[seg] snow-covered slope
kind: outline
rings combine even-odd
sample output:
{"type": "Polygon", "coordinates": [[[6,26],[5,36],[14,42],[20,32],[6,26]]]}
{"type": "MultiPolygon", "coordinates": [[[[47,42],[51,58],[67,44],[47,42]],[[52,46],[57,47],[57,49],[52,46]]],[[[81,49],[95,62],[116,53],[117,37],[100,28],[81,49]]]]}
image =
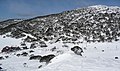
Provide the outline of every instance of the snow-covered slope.
{"type": "Polygon", "coordinates": [[[44,16],[37,17],[30,19],[12,23],[9,24],[5,23],[5,27],[3,26],[0,30],[0,50],[3,50],[7,45],[7,49],[3,51],[1,51],[0,56],[0,66],[2,71],[120,71],[120,19],[120,8],[118,7],[112,7],[100,5],[95,5],[97,6],[92,6],[84,8],[68,11],[62,12],[62,13],[44,16]],[[83,49],[84,53],[82,53],[82,56],[78,55],[77,55],[70,49],[74,47],[75,46],[79,46],[83,49]],[[48,62],[49,63],[43,61],[43,62],[40,60],[44,57],[45,61],[45,57],[49,55],[55,55],[55,57],[48,62]],[[41,59],[30,59],[32,56],[36,56],[40,57],[41,55],[41,59]],[[15,47],[20,48],[20,50],[12,51],[14,50],[13,48],[15,47]],[[9,52],[6,51],[10,48],[9,52]]]}
{"type": "Polygon", "coordinates": [[[1,53],[0,56],[6,57],[4,56],[8,56],[10,57],[3,59],[5,60],[0,60],[0,64],[3,64],[1,65],[0,65],[2,68],[8,71],[49,71],[81,71],[79,70],[86,71],[119,71],[120,69],[120,58],[119,60],[120,54],[120,41],[116,41],[118,42],[114,42],[108,43],[109,42],[99,43],[91,43],[73,44],[70,43],[64,44],[60,42],[54,43],[55,44],[51,44],[47,43],[48,47],[44,48],[38,48],[40,47],[33,49],[21,50],[22,51],[15,52],[8,54],[1,53]],[[43,55],[54,54],[56,55],[56,57],[52,59],[50,63],[48,65],[44,65],[44,63],[40,63],[39,60],[29,60],[29,58],[31,54],[45,56],[43,55]],[[75,46],[77,45],[83,48],[84,51],[83,56],[81,56],[77,55],[70,50],[73,46],[75,46]],[[17,56],[15,55],[23,52],[28,52],[29,54],[27,55],[29,56],[17,56]],[[57,47],[55,51],[51,51],[51,50],[53,47],[57,47]],[[29,51],[31,50],[35,50],[34,51],[33,53],[29,53],[29,51]],[[69,47],[63,47],[63,45],[67,45],[69,47]],[[37,68],[41,65],[43,65],[43,67],[39,68],[37,68]],[[115,59],[115,57],[118,57],[118,59],[115,59]]]}

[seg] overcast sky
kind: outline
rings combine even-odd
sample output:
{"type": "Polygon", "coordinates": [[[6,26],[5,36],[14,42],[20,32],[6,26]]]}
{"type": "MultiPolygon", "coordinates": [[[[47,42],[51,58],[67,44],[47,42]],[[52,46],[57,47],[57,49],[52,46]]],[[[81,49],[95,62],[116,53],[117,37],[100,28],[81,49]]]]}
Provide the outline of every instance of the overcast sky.
{"type": "Polygon", "coordinates": [[[37,16],[49,14],[62,12],[63,11],[70,10],[83,7],[94,5],[101,5],[116,6],[120,6],[120,0],[0,0],[0,19],[18,18],[29,18],[37,16]]]}

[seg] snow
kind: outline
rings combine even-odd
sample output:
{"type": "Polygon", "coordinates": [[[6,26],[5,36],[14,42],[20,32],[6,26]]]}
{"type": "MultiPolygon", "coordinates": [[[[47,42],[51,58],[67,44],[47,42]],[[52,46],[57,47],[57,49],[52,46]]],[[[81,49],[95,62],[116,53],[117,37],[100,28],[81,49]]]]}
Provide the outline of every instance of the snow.
{"type": "Polygon", "coordinates": [[[110,43],[106,42],[104,43],[100,42],[102,43],[95,42],[97,43],[87,43],[73,44],[69,43],[63,44],[62,42],[52,43],[54,44],[47,43],[48,47],[46,48],[41,48],[31,49],[20,51],[14,53],[8,54],[1,53],[0,56],[4,56],[8,55],[10,57],[4,60],[0,60],[0,64],[2,64],[2,66],[0,66],[9,71],[49,71],[81,71],[79,70],[84,71],[120,71],[120,59],[115,59],[115,57],[120,57],[120,41],[117,42],[114,42],[110,43]],[[42,68],[38,68],[41,64],[44,65],[38,61],[40,60],[29,60],[29,57],[31,54],[40,55],[42,56],[50,54],[55,54],[56,56],[55,58],[51,60],[51,62],[47,65],[43,66],[42,68]],[[70,49],[71,47],[75,46],[78,45],[83,48],[84,51],[83,56],[80,56],[73,53],[70,49]],[[23,51],[30,52],[28,51],[33,50],[36,52],[32,53],[31,53],[27,56],[26,57],[22,56],[19,57],[15,56],[15,54],[25,52],[23,51]],[[54,47],[55,45],[57,49],[53,52],[50,49],[54,47]],[[68,48],[64,47],[62,47],[62,45],[66,45],[70,46],[68,48]],[[64,52],[62,53],[58,53],[57,55],[57,51],[60,51],[59,50],[64,52]],[[25,66],[24,63],[27,63],[25,66]],[[104,52],[101,51],[104,50],[104,52]]]}
{"type": "Polygon", "coordinates": [[[93,8],[102,9],[112,8],[110,9],[120,8],[117,6],[112,6],[100,5],[92,5],[94,6],[89,6],[89,8],[93,8]]]}
{"type": "MultiPolygon", "coordinates": [[[[31,49],[23,50],[11,53],[10,54],[0,53],[0,56],[6,57],[4,56],[9,56],[9,58],[5,58],[4,60],[0,60],[0,67],[8,71],[120,71],[120,40],[116,42],[115,41],[111,42],[101,42],[89,43],[85,42],[76,44],[68,43],[64,43],[60,41],[56,43],[55,42],[59,37],[59,36],[50,42],[49,41],[45,43],[49,46],[48,47],[42,48],[39,46],[37,48],[33,49],[31,49]],[[56,57],[52,59],[48,65],[47,65],[44,63],[40,63],[39,60],[29,60],[31,54],[44,56],[47,55],[52,54],[56,55],[56,57]],[[83,48],[84,53],[81,55],[83,56],[77,55],[71,51],[71,48],[74,46],[79,46],[82,48],[83,48]],[[15,55],[23,52],[26,52],[30,54],[27,55],[29,56],[17,56],[15,55]],[[31,50],[35,51],[32,53],[30,53],[28,52],[31,50]],[[53,51],[50,49],[54,48],[55,47],[57,48],[53,51]],[[37,68],[41,65],[43,65],[43,67],[39,68],[37,68]],[[118,57],[118,59],[115,59],[115,57],[118,57]],[[69,47],[64,47],[67,46],[69,47]]],[[[8,46],[20,46],[20,44],[22,41],[22,39],[16,39],[8,37],[4,38],[2,37],[5,35],[1,36],[0,37],[0,51],[3,47],[8,46]]],[[[101,5],[95,5],[97,6],[93,6],[87,7],[92,9],[96,8],[98,10],[94,10],[97,11],[98,11],[102,13],[106,13],[106,9],[108,9],[109,8],[107,6],[101,5]]],[[[117,11],[120,11],[120,9],[119,7],[114,7],[110,6],[112,7],[109,7],[111,9],[107,11],[107,12],[111,13],[116,12],[116,8],[118,8],[119,10],[117,11]]],[[[83,17],[83,16],[79,14],[74,14],[76,15],[80,15],[79,17],[75,17],[69,24],[71,24],[76,21],[83,17]]],[[[93,15],[90,19],[92,23],[97,23],[97,21],[93,21],[93,15]]],[[[35,37],[29,34],[23,33],[27,36],[25,37],[29,36],[36,39],[35,37]]],[[[83,41],[82,37],[81,39],[79,39],[77,40],[81,42],[83,41]]],[[[30,43],[27,43],[27,46],[30,47],[30,43]]],[[[104,17],[108,20],[110,18],[106,17],[104,17]]],[[[101,22],[104,22],[106,20],[101,20],[101,22]]],[[[53,21],[55,22],[59,21],[57,20],[53,21]]],[[[105,25],[102,26],[105,27],[105,25]]],[[[110,30],[109,27],[108,30],[110,30]]],[[[102,35],[104,35],[103,32],[102,35]]],[[[94,12],[96,13],[98,12],[94,12]]],[[[39,18],[38,20],[40,20],[39,18]]],[[[31,25],[33,25],[32,23],[31,25]]],[[[95,24],[94,26],[96,26],[95,24]]]]}
{"type": "Polygon", "coordinates": [[[50,64],[45,67],[44,66],[41,70],[40,68],[40,71],[48,71],[46,70],[53,71],[81,71],[79,70],[84,71],[119,71],[120,69],[120,59],[116,60],[115,59],[114,57],[116,56],[120,57],[120,47],[119,49],[120,42],[115,42],[113,43],[92,43],[87,45],[87,50],[84,50],[83,57],[75,54],[74,53],[70,51],[64,54],[58,56],[52,60],[50,64]],[[101,51],[104,49],[104,52],[101,51]],[[95,47],[97,48],[94,48],[95,47]]]}
{"type": "MultiPolygon", "coordinates": [[[[20,46],[23,38],[27,37],[28,36],[33,37],[31,38],[35,38],[35,37],[29,34],[26,34],[24,33],[26,36],[22,38],[17,39],[9,37],[6,37],[6,35],[9,34],[11,33],[8,33],[5,35],[0,35],[0,50],[6,46],[20,46]],[[3,38],[4,37],[6,38],[3,38]]],[[[26,41],[26,44],[29,48],[31,43],[27,43],[26,41]]]]}
{"type": "Polygon", "coordinates": [[[51,60],[54,61],[47,66],[39,70],[42,71],[48,71],[46,70],[53,71],[81,71],[79,70],[84,71],[109,71],[107,70],[112,71],[119,71],[120,69],[119,63],[120,61],[112,59],[103,58],[101,57],[96,57],[94,54],[94,57],[89,57],[85,56],[87,57],[82,57],[74,54],[72,53],[65,53],[67,54],[59,55],[61,56],[54,58],[56,59],[51,60]]]}
{"type": "Polygon", "coordinates": [[[20,45],[20,39],[16,39],[8,37],[6,38],[2,38],[4,37],[0,35],[0,49],[6,46],[16,46],[20,45]]]}
{"type": "Polygon", "coordinates": [[[100,5],[95,5],[93,6],[89,6],[88,8],[94,9],[98,9],[95,11],[99,11],[101,13],[107,13],[105,12],[109,13],[113,13],[120,12],[120,7],[116,6],[112,6],[100,5]]]}

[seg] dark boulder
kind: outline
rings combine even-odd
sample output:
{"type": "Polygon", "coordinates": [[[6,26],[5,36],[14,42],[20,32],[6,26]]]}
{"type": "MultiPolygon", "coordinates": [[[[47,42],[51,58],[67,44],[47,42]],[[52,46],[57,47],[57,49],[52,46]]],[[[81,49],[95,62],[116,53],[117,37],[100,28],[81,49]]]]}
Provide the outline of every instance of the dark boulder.
{"type": "Polygon", "coordinates": [[[118,59],[118,57],[115,57],[115,59],[118,59]]]}
{"type": "Polygon", "coordinates": [[[39,41],[40,47],[47,47],[46,43],[44,41],[40,41],[40,43],[39,41]]]}
{"type": "Polygon", "coordinates": [[[0,60],[3,60],[4,59],[3,56],[0,56],[0,60]]]}
{"type": "Polygon", "coordinates": [[[25,42],[23,42],[22,41],[21,46],[26,46],[25,42]]]}
{"type": "Polygon", "coordinates": [[[49,63],[51,59],[52,59],[56,56],[52,54],[51,55],[43,56],[40,60],[40,62],[44,62],[49,63]]]}
{"type": "Polygon", "coordinates": [[[22,54],[18,54],[15,56],[19,56],[18,57],[22,54]]]}
{"type": "Polygon", "coordinates": [[[83,56],[82,55],[81,53],[83,53],[83,49],[82,48],[78,46],[75,46],[72,48],[71,49],[75,54],[83,56]]]}
{"type": "Polygon", "coordinates": [[[35,51],[31,50],[28,52],[31,53],[35,51]]]}
{"type": "Polygon", "coordinates": [[[1,52],[5,52],[8,53],[17,51],[21,50],[20,47],[14,47],[10,46],[12,47],[7,46],[3,48],[1,52]]]}
{"type": "Polygon", "coordinates": [[[22,49],[28,49],[27,46],[23,46],[22,49]]]}
{"type": "Polygon", "coordinates": [[[25,56],[29,55],[28,54],[27,52],[24,52],[20,55],[25,56]]]}
{"type": "Polygon", "coordinates": [[[5,56],[5,58],[9,58],[9,56],[5,56]]]}
{"type": "Polygon", "coordinates": [[[31,60],[40,60],[42,56],[38,55],[36,56],[32,56],[28,59],[31,60]]]}
{"type": "Polygon", "coordinates": [[[1,70],[4,68],[0,67],[0,71],[1,70]]]}
{"type": "Polygon", "coordinates": [[[32,43],[30,47],[32,49],[36,48],[36,44],[34,43],[32,43]]]}
{"type": "Polygon", "coordinates": [[[37,67],[40,68],[43,66],[41,65],[39,66],[37,67]]]}

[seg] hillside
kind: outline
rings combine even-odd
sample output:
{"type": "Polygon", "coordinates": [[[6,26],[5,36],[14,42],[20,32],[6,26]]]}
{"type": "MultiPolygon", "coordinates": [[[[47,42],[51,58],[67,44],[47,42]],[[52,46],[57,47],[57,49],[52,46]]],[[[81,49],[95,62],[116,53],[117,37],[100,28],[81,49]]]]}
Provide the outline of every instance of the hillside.
{"type": "Polygon", "coordinates": [[[120,8],[118,7],[112,7],[97,5],[99,6],[92,6],[78,9],[69,11],[67,11],[57,14],[53,14],[44,16],[40,16],[30,19],[21,21],[2,28],[0,30],[0,34],[10,33],[10,35],[11,37],[20,38],[25,36],[24,33],[30,34],[35,37],[36,37],[35,41],[40,40],[45,38],[47,40],[51,40],[55,38],[60,39],[58,38],[63,38],[60,40],[67,41],[71,40],[76,41],[79,37],[81,40],[81,38],[89,42],[92,41],[103,41],[101,42],[107,41],[111,42],[113,40],[117,41],[119,39],[117,39],[120,35],[120,8]]]}
{"type": "Polygon", "coordinates": [[[15,19],[11,19],[3,21],[0,22],[0,52],[1,50],[0,57],[0,71],[81,71],[119,71],[120,69],[120,39],[120,7],[114,6],[97,5],[95,6],[91,6],[77,9],[69,11],[65,11],[61,13],[56,14],[52,14],[44,16],[40,16],[33,18],[25,20],[15,19]],[[83,54],[78,54],[76,53],[80,53],[79,48],[83,50],[83,54]],[[75,46],[79,46],[77,50],[72,50],[75,46]]]}

